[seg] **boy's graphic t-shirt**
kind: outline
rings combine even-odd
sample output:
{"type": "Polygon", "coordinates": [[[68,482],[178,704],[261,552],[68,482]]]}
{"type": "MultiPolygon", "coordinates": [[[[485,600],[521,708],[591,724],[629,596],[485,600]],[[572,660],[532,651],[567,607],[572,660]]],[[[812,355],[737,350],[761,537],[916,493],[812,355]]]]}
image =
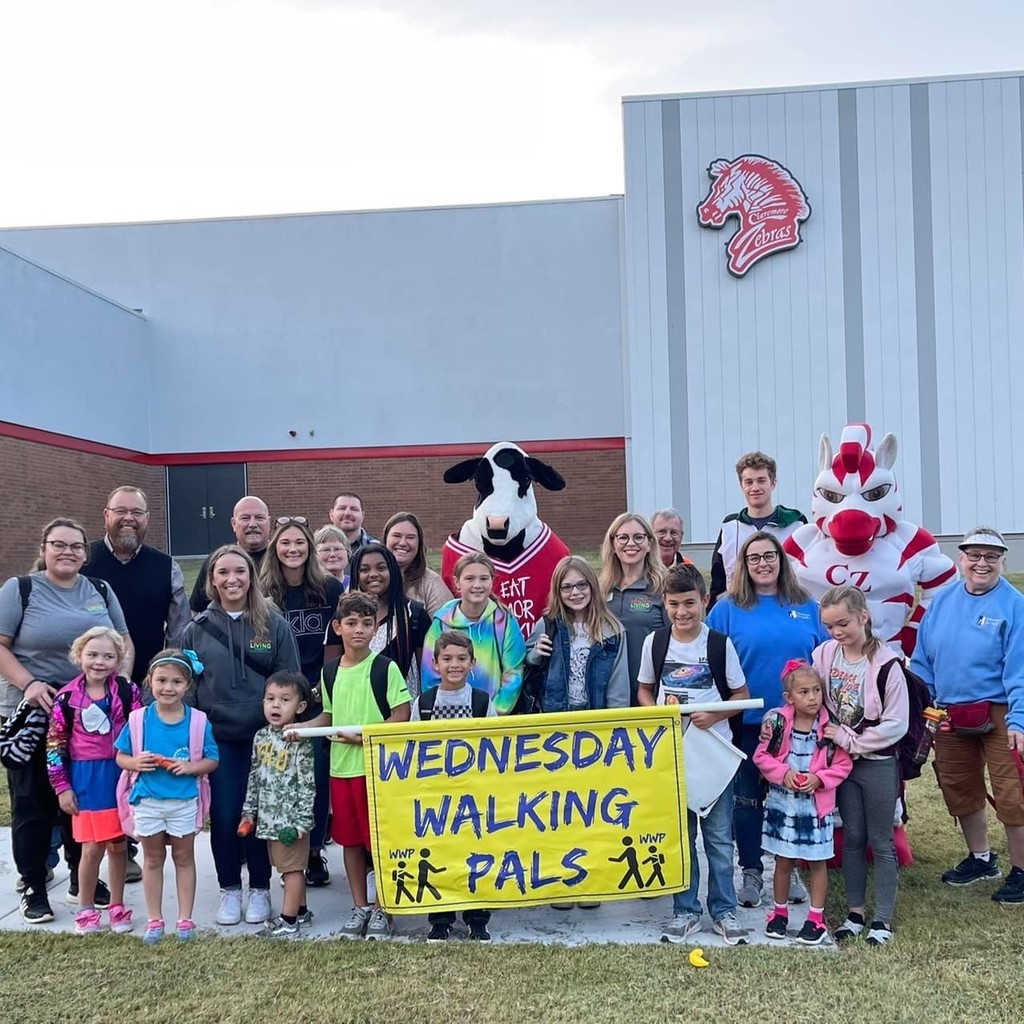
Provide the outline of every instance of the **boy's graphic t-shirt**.
{"type": "MultiPolygon", "coordinates": [[[[331,715],[332,725],[339,726],[375,724],[384,721],[373,692],[370,677],[370,668],[374,659],[381,655],[371,654],[356,666],[348,667],[339,664],[333,686],[322,683],[321,690],[324,710],[331,715]]],[[[361,777],[365,775],[363,748],[361,744],[330,742],[330,773],[333,777],[344,778],[361,777]]],[[[387,704],[393,709],[411,700],[409,691],[397,664],[392,661],[388,667],[387,704]]]]}
{"type": "MultiPolygon", "coordinates": [[[[707,658],[708,626],[702,623],[701,631],[694,640],[687,642],[677,641],[674,636],[670,639],[657,694],[657,704],[689,704],[720,701],[721,697],[713,677],[707,658]]],[[[737,690],[745,686],[745,679],[734,644],[726,638],[726,678],[730,690],[737,690]]],[[[644,641],[638,678],[639,682],[649,686],[655,683],[652,650],[654,634],[649,634],[644,641]]],[[[711,728],[726,739],[732,741],[729,720],[721,720],[711,728]]]]}

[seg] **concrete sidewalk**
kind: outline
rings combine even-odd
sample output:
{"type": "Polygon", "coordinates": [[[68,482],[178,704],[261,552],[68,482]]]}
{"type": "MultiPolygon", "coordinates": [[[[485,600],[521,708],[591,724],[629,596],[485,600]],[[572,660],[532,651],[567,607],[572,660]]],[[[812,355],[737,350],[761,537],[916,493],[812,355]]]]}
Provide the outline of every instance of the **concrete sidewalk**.
{"type": "MultiPolygon", "coordinates": [[[[547,907],[495,911],[489,928],[495,943],[520,942],[574,946],[586,943],[659,943],[662,926],[672,918],[671,896],[607,902],[597,909],[560,911],[547,907]]],[[[56,933],[72,933],[75,908],[65,903],[68,881],[67,867],[62,861],[48,890],[56,921],[42,925],[28,925],[21,919],[9,828],[0,828],[0,931],[41,930],[56,933]]],[[[343,868],[341,850],[333,844],[325,849],[332,880],[328,887],[308,890],[308,904],[315,917],[310,927],[302,929],[303,939],[328,939],[335,937],[352,904],[343,868]]],[[[203,935],[245,936],[257,932],[256,925],[218,926],[213,922],[219,899],[208,833],[201,833],[196,842],[198,884],[194,920],[203,935]]],[[[803,947],[791,940],[769,940],[764,934],[765,908],[737,910],[742,927],[749,929],[747,943],[762,945],[792,945],[799,949],[836,949],[829,939],[819,947],[803,947]]],[[[429,929],[425,915],[395,915],[395,939],[399,941],[425,941],[429,929]]],[[[134,911],[136,937],[141,939],[146,917],[140,882],[126,887],[125,905],[134,911]]],[[[176,919],[173,867],[168,856],[165,872],[164,915],[169,923],[176,919]]],[[[709,949],[726,945],[711,929],[711,920],[705,915],[704,928],[686,944],[709,949]]],[[[790,935],[794,935],[805,919],[807,904],[791,907],[790,935]]],[[[276,913],[280,911],[281,889],[276,877],[270,892],[276,913]]],[[[466,935],[461,921],[453,931],[453,937],[466,935]]],[[[706,878],[706,864],[700,855],[702,885],[706,878]]],[[[765,873],[766,887],[770,893],[771,865],[765,873]]]]}

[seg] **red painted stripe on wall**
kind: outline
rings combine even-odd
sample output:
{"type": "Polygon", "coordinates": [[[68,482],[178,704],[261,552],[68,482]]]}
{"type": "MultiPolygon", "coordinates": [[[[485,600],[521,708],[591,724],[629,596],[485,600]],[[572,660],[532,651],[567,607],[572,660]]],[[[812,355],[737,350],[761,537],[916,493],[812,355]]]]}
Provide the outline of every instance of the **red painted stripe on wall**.
{"type": "MultiPolygon", "coordinates": [[[[4,421],[0,421],[0,435],[26,441],[153,466],[272,462],[339,460],[360,460],[380,458],[472,457],[481,455],[494,441],[448,444],[276,450],[232,451],[193,453],[173,453],[151,454],[4,421]]],[[[621,437],[520,441],[521,446],[532,454],[618,450],[625,449],[625,439],[621,437]]]]}

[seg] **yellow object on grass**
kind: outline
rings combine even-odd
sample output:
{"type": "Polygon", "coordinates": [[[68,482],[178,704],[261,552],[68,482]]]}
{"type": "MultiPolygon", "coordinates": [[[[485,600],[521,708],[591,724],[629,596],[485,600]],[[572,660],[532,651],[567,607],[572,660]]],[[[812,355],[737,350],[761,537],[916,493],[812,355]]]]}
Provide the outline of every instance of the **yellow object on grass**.
{"type": "Polygon", "coordinates": [[[709,961],[705,958],[703,949],[698,947],[691,950],[689,954],[689,962],[693,967],[700,968],[705,968],[709,966],[709,961]]]}

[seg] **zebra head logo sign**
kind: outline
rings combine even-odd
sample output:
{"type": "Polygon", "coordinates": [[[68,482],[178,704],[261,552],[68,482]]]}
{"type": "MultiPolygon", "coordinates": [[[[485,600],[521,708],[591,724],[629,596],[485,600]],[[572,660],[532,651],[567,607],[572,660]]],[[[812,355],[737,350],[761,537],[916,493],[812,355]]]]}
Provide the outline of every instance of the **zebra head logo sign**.
{"type": "Polygon", "coordinates": [[[800,223],[808,219],[811,209],[803,189],[788,169],[777,162],[761,155],[746,154],[731,160],[715,159],[707,169],[713,185],[697,209],[698,222],[704,228],[721,229],[728,218],[735,216],[739,222],[739,228],[726,245],[728,256],[727,268],[735,277],[743,277],[752,266],[767,256],[800,245],[800,223]]]}

